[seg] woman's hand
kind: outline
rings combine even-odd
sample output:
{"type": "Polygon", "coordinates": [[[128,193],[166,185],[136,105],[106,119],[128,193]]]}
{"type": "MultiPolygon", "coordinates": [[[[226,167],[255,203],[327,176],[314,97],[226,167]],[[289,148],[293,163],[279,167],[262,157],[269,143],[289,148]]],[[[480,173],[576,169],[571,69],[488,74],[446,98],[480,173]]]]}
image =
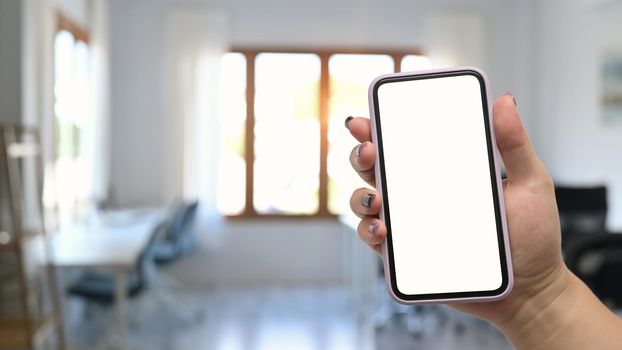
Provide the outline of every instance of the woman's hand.
{"type": "MultiPolygon", "coordinates": [[[[505,299],[494,302],[451,305],[457,309],[490,321],[503,331],[517,347],[534,348],[547,344],[549,349],[557,348],[557,343],[546,343],[557,340],[552,335],[561,330],[563,325],[554,321],[560,316],[567,321],[578,296],[587,294],[595,299],[587,289],[565,266],[562,259],[560,227],[552,180],[537,156],[521,122],[514,98],[510,94],[498,97],[493,106],[493,118],[497,144],[508,176],[503,182],[503,187],[511,249],[514,275],[514,286],[512,291],[505,299]]],[[[350,203],[355,214],[361,218],[357,234],[376,252],[381,255],[381,245],[385,240],[387,231],[385,225],[378,218],[381,202],[378,193],[372,189],[359,189],[353,192],[350,203]]],[[[371,142],[371,131],[369,118],[348,118],[345,123],[352,135],[361,143],[351,151],[350,162],[359,175],[372,186],[375,186],[374,169],[376,151],[371,142]]]]}

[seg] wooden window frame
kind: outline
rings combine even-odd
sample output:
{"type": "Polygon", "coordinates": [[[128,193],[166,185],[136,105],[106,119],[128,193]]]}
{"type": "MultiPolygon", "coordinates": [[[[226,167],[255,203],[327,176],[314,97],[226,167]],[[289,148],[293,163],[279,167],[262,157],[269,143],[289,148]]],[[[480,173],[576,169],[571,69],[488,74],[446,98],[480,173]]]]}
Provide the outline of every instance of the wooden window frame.
{"type": "Polygon", "coordinates": [[[56,33],[62,31],[66,31],[72,34],[76,41],[81,41],[88,45],[90,41],[90,32],[65,15],[59,10],[56,14],[56,33]]]}
{"type": "Polygon", "coordinates": [[[394,63],[394,72],[401,72],[401,62],[404,57],[410,55],[424,55],[423,51],[416,49],[407,50],[397,49],[366,49],[352,48],[324,49],[277,47],[256,47],[234,46],[228,52],[242,54],[246,61],[246,109],[244,159],[246,167],[245,173],[246,177],[245,202],[244,210],[239,214],[226,216],[227,219],[311,219],[335,219],[339,216],[328,211],[328,174],[327,163],[329,143],[328,139],[330,91],[330,83],[329,60],[333,55],[344,54],[369,55],[385,55],[391,57],[394,63]],[[254,149],[255,137],[254,133],[255,121],[255,65],[256,57],[262,53],[274,53],[313,54],[318,56],[320,60],[320,96],[319,105],[320,139],[319,204],[317,212],[313,214],[262,214],[257,212],[254,207],[254,149]]]}

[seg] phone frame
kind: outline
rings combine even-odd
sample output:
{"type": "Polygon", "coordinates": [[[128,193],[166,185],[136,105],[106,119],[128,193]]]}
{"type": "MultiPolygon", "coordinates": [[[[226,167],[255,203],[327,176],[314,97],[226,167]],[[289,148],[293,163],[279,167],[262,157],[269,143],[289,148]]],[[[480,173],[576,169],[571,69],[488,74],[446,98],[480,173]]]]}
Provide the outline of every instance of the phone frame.
{"type": "Polygon", "coordinates": [[[499,152],[496,144],[492,116],[492,109],[488,79],[483,71],[475,67],[458,67],[388,74],[380,76],[373,80],[369,87],[368,93],[372,134],[372,141],[376,148],[375,176],[376,182],[376,188],[382,199],[381,209],[379,215],[387,228],[387,236],[382,246],[385,280],[390,296],[396,301],[403,304],[447,303],[496,301],[504,298],[511,292],[513,284],[513,274],[510,247],[501,178],[499,166],[500,160],[499,152]],[[480,84],[483,113],[486,135],[488,156],[495,213],[502,279],[501,285],[497,290],[408,295],[399,291],[395,275],[390,216],[384,169],[384,159],[377,91],[380,86],[386,83],[401,81],[429,79],[463,75],[471,75],[477,78],[480,84]]]}

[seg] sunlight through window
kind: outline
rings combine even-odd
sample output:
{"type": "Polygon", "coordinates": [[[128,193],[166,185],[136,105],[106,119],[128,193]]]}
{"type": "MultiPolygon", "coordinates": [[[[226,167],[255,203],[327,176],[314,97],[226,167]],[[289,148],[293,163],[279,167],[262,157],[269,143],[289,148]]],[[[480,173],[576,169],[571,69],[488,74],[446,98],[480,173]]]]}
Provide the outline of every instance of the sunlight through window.
{"type": "Polygon", "coordinates": [[[245,205],[245,177],[246,164],[244,159],[246,108],[246,59],[241,53],[228,53],[222,56],[220,64],[219,109],[220,144],[220,155],[218,163],[218,186],[217,203],[219,211],[225,215],[236,215],[243,212],[245,205]]]}
{"type": "Polygon", "coordinates": [[[350,211],[349,206],[349,198],[353,190],[359,187],[370,187],[357,176],[348,161],[352,149],[357,143],[344,128],[344,121],[347,116],[369,116],[368,101],[368,86],[374,78],[382,74],[393,73],[394,63],[390,56],[382,55],[337,54],[332,56],[329,61],[330,81],[330,113],[328,137],[329,141],[328,166],[329,181],[328,186],[329,199],[328,204],[329,211],[334,214],[342,214],[350,211]]]}
{"type": "Polygon", "coordinates": [[[431,60],[428,57],[420,55],[407,55],[402,58],[401,64],[401,71],[404,72],[422,70],[429,69],[433,68],[431,60]]]}
{"type": "Polygon", "coordinates": [[[55,67],[54,98],[56,156],[54,173],[56,192],[55,201],[58,206],[60,224],[68,224],[86,205],[90,184],[84,137],[92,123],[90,111],[90,78],[92,73],[90,63],[90,50],[86,43],[77,40],[69,31],[59,31],[56,35],[54,43],[55,67]]]}
{"type": "Polygon", "coordinates": [[[256,57],[255,90],[255,119],[254,208],[258,213],[313,214],[318,208],[320,140],[319,119],[319,98],[320,60],[318,56],[311,54],[262,53],[256,57]]]}
{"type": "Polygon", "coordinates": [[[218,207],[221,214],[230,216],[253,217],[307,216],[328,218],[350,213],[349,198],[354,188],[371,186],[361,180],[348,162],[349,154],[357,143],[343,126],[346,116],[368,116],[368,87],[372,80],[379,75],[391,73],[401,64],[402,70],[417,70],[431,68],[430,60],[416,51],[367,51],[343,53],[319,50],[282,51],[239,48],[222,56],[220,71],[219,106],[220,154],[219,158],[218,207]],[[247,129],[252,124],[252,133],[247,129]]]}

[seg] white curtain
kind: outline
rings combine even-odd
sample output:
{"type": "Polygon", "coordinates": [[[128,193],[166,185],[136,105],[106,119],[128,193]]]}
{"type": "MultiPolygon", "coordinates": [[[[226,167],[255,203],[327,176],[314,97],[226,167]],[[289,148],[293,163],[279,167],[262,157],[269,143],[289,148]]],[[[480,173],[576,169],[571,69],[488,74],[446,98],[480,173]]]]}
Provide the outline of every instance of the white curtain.
{"type": "Polygon", "coordinates": [[[166,49],[168,72],[167,95],[169,99],[170,112],[169,125],[173,134],[171,148],[174,169],[167,196],[170,200],[181,197],[187,199],[199,199],[200,205],[198,225],[203,226],[218,218],[216,205],[217,167],[217,159],[219,152],[219,131],[217,114],[219,61],[226,48],[226,15],[222,12],[196,8],[187,7],[170,9],[167,13],[166,30],[166,49]]]}
{"type": "Polygon", "coordinates": [[[109,107],[110,103],[109,96],[109,77],[108,9],[108,0],[91,0],[90,5],[91,30],[90,28],[91,40],[90,44],[91,52],[91,75],[89,80],[91,84],[91,114],[92,120],[90,130],[92,134],[88,140],[89,144],[85,146],[89,153],[87,157],[89,163],[87,167],[91,172],[90,179],[89,198],[99,201],[107,198],[109,182],[109,151],[110,147],[109,140],[109,107]]]}

